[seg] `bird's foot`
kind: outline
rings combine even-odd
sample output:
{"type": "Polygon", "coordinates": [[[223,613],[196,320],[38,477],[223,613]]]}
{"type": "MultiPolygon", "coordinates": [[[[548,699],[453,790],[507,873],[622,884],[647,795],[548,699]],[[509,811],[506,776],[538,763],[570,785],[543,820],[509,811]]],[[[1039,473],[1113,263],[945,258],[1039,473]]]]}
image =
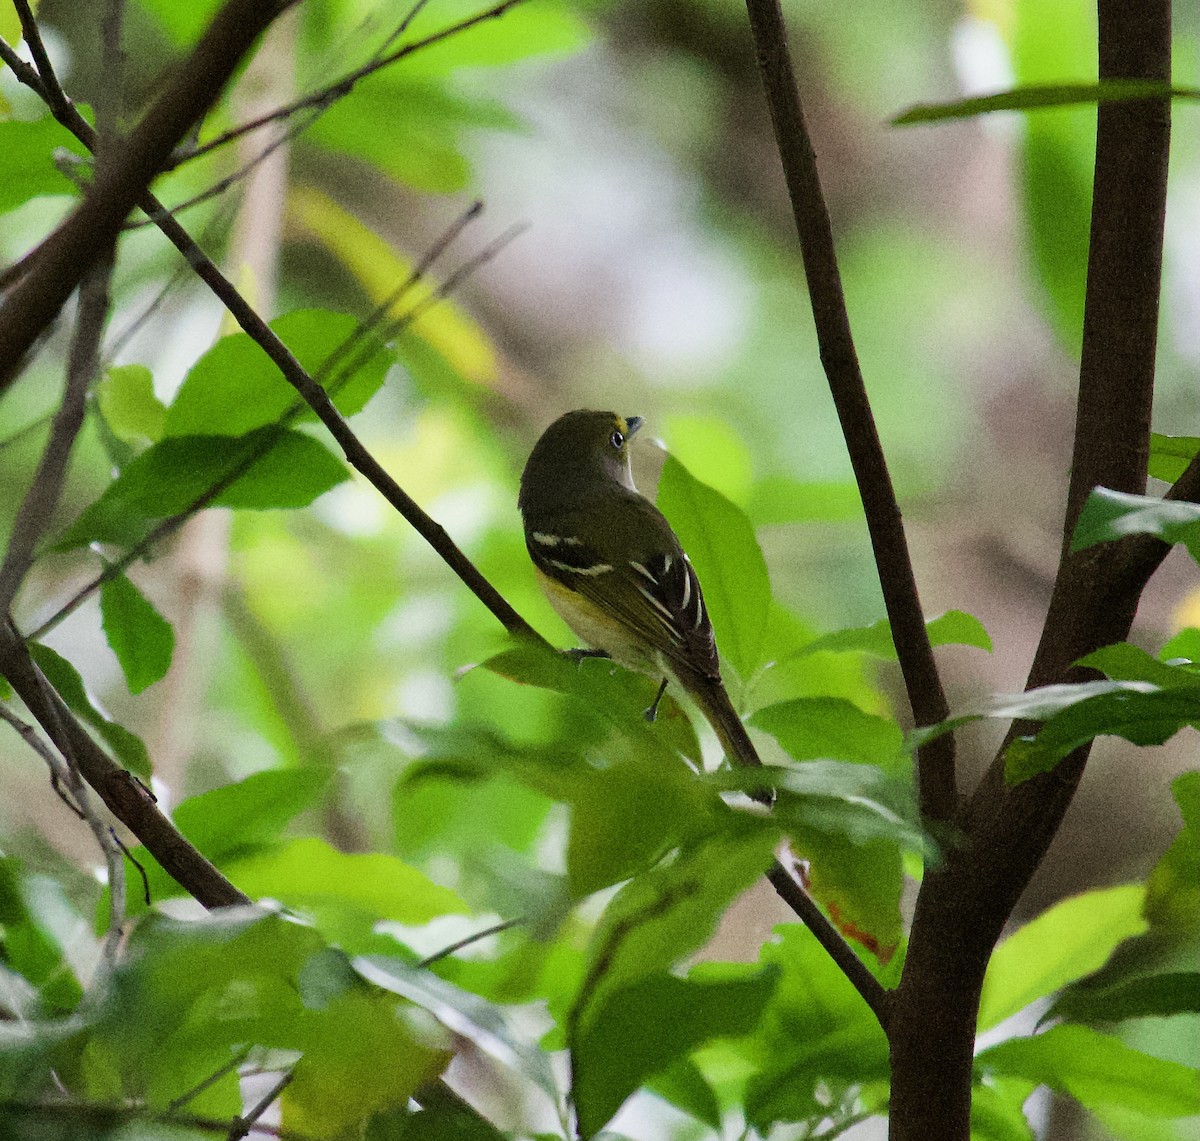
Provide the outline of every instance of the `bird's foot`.
{"type": "Polygon", "coordinates": [[[649,708],[644,711],[644,717],[647,722],[652,723],[656,721],[659,705],[667,687],[669,679],[664,677],[660,685],[654,700],[649,708]]]}

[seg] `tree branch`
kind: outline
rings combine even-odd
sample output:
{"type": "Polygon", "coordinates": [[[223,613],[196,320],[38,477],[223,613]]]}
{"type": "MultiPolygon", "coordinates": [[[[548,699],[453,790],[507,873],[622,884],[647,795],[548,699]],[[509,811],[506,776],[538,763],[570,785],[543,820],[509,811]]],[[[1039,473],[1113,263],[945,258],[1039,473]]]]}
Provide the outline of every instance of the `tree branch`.
{"type": "Polygon", "coordinates": [[[20,635],[8,621],[0,624],[0,671],[62,754],[73,756],[84,779],[98,794],[112,813],[137,836],[168,873],[206,908],[251,903],[250,899],[232,885],[178,830],[154,802],[147,789],[99,748],[37,669],[20,635]]]}
{"type": "Polygon", "coordinates": [[[97,169],[95,180],[72,215],[44,242],[34,263],[11,290],[0,314],[0,393],[13,382],[30,347],[50,324],[85,273],[114,241],[124,220],[170,157],[172,150],[220,94],[222,88],[261,32],[295,0],[227,0],[167,89],[152,106],[125,143],[97,169]]]}
{"type": "Polygon", "coordinates": [[[815,903],[804,888],[788,871],[781,862],[776,861],[766,875],[779,896],[798,916],[861,996],[886,1032],[888,1026],[893,996],[879,982],[815,903]]]}
{"type": "MultiPolygon", "coordinates": [[[[923,727],[943,720],[950,714],[924,622],[900,512],[875,425],[851,333],[829,219],[791,63],[779,0],[747,0],[748,12],[797,229],[821,356],[863,503],[888,617],[915,724],[923,727]]],[[[917,781],[921,812],[927,820],[949,820],[958,807],[953,734],[945,734],[917,750],[917,781]]]]}

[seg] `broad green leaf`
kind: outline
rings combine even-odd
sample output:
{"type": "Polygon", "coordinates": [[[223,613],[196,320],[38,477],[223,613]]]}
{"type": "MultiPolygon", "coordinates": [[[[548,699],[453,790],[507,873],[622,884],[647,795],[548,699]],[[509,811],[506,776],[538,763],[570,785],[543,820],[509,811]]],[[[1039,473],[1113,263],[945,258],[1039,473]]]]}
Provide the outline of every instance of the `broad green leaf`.
{"type": "Polygon", "coordinates": [[[84,995],[67,951],[83,949],[79,931],[69,931],[61,921],[56,923],[52,917],[56,914],[76,919],[58,883],[48,877],[30,875],[16,857],[0,857],[0,963],[30,985],[29,1005],[23,1008],[18,1002],[15,983],[5,986],[5,1004],[13,1018],[28,1019],[65,1014],[75,1009],[84,995]]]}
{"type": "Polygon", "coordinates": [[[1200,1014],[1200,972],[1171,972],[1125,979],[1112,985],[1101,987],[1081,985],[1068,990],[1058,998],[1044,1017],[1043,1021],[1059,1018],[1077,1022],[1113,1022],[1128,1019],[1151,1017],[1167,1017],[1182,1013],[1200,1014]]]}
{"type": "Polygon", "coordinates": [[[1050,108],[1125,100],[1154,98],[1169,94],[1173,98],[1188,100],[1200,99],[1200,89],[1172,86],[1164,81],[1144,80],[1107,80],[1089,84],[1033,84],[986,96],[981,96],[934,104],[917,104],[891,119],[893,127],[966,118],[999,111],[1028,111],[1050,108]]]}
{"type": "Polygon", "coordinates": [[[1200,772],[1192,771],[1181,774],[1172,782],[1171,790],[1182,817],[1183,825],[1173,842],[1152,871],[1147,882],[1145,914],[1153,925],[1181,933],[1187,939],[1200,935],[1200,772]]]}
{"type": "Polygon", "coordinates": [[[321,839],[311,837],[291,841],[274,850],[253,855],[234,861],[228,868],[230,877],[252,898],[273,898],[299,910],[326,905],[355,907],[382,919],[417,926],[445,914],[466,914],[470,909],[454,891],[433,883],[423,872],[391,856],[380,854],[342,854],[321,839]]]}
{"type": "Polygon", "coordinates": [[[682,979],[664,972],[652,975],[605,997],[574,1046],[572,1100],[577,1111],[581,1136],[590,1139],[613,1117],[626,1098],[652,1077],[712,1038],[745,1036],[756,1027],[777,981],[778,971],[768,969],[749,974],[741,971],[729,978],[710,981],[694,977],[682,979]]]}
{"type": "Polygon", "coordinates": [[[1012,1079],[997,1079],[993,1074],[986,1084],[978,1083],[973,1085],[971,1093],[971,1141],[1034,1141],[1034,1134],[1024,1114],[1022,1106],[1034,1088],[1030,1083],[1012,1079]]]}
{"type": "Polygon", "coordinates": [[[293,1079],[282,1094],[283,1129],[307,1137],[348,1138],[358,1135],[361,1122],[372,1114],[404,1108],[417,1090],[440,1075],[452,1057],[453,1042],[449,1034],[406,1003],[398,1003],[390,993],[360,985],[347,990],[303,1022],[303,1054],[293,1070],[293,1079]]]}
{"type": "Polygon", "coordinates": [[[1122,493],[1098,486],[1090,494],[1082,510],[1071,541],[1071,551],[1078,551],[1103,542],[1118,540],[1130,534],[1142,533],[1153,535],[1170,544],[1183,543],[1195,559],[1200,560],[1200,504],[1122,493]]]}
{"type": "Polygon", "coordinates": [[[1190,436],[1174,436],[1152,433],[1151,438],[1149,464],[1149,475],[1160,480],[1171,483],[1177,480],[1200,449],[1200,437],[1190,436]]]}
{"type": "Polygon", "coordinates": [[[862,520],[863,510],[857,487],[853,482],[802,482],[789,477],[775,476],[756,481],[750,488],[746,510],[755,527],[804,522],[844,522],[862,520]]]}
{"type": "MultiPolygon", "coordinates": [[[[239,332],[220,338],[192,367],[166,413],[165,434],[169,437],[243,436],[257,429],[277,424],[315,420],[315,413],[307,407],[262,348],[245,333],[239,332]]],[[[307,372],[324,388],[345,417],[360,411],[380,387],[392,359],[371,333],[362,341],[357,320],[346,314],[320,309],[295,310],[269,323],[307,372]]]]}
{"type": "Polygon", "coordinates": [[[141,739],[107,716],[98,704],[88,693],[80,675],[73,665],[49,647],[38,643],[31,643],[29,647],[31,655],[39,668],[72,711],[95,730],[129,771],[146,780],[151,777],[151,764],[146,748],[141,739]]]}
{"type": "Polygon", "coordinates": [[[739,506],[744,506],[752,475],[752,464],[749,450],[745,442],[725,419],[711,416],[673,414],[666,418],[664,430],[669,452],[689,471],[702,471],[708,486],[739,506]]]}
{"type": "Polygon", "coordinates": [[[128,578],[124,573],[102,583],[100,601],[103,628],[110,647],[120,663],[129,691],[134,694],[139,693],[164,676],[169,668],[174,650],[174,632],[171,626],[128,578]]]}
{"type": "Polygon", "coordinates": [[[179,803],[173,814],[177,826],[207,857],[219,861],[277,839],[291,820],[314,803],[331,779],[331,773],[323,768],[265,770],[238,781],[191,797],[179,803]]]}
{"type": "MultiPolygon", "coordinates": [[[[822,636],[804,646],[800,652],[805,655],[821,651],[860,652],[887,660],[897,660],[888,620],[884,619],[866,627],[845,629],[822,636]]],[[[991,639],[978,619],[962,611],[952,610],[925,622],[931,645],[965,645],[992,651],[991,639]]]]}
{"type": "Polygon", "coordinates": [[[445,366],[468,380],[489,385],[496,381],[498,367],[495,350],[481,326],[450,296],[430,305],[438,282],[427,272],[417,276],[415,265],[399,253],[393,245],[328,196],[311,187],[300,186],[290,191],[287,206],[289,221],[328,249],[353,274],[376,306],[389,300],[388,320],[407,322],[406,333],[397,339],[396,352],[410,368],[413,354],[406,349],[416,340],[427,344],[429,353],[445,360],[445,366]],[[410,324],[410,317],[418,305],[425,310],[410,324]]]}
{"type": "Polygon", "coordinates": [[[79,192],[75,184],[56,168],[54,160],[55,150],[61,149],[76,156],[87,154],[85,148],[63,127],[49,115],[32,121],[0,121],[0,213],[7,212],[35,197],[51,195],[77,196],[79,192]]]}
{"type": "Polygon", "coordinates": [[[746,1085],[744,1103],[747,1120],[765,1138],[775,1122],[811,1121],[815,1127],[830,1113],[830,1095],[875,1081],[886,1082],[888,1074],[888,1049],[885,1035],[862,998],[802,924],[794,923],[775,927],[776,939],[762,945],[760,963],[777,965],[783,974],[759,1027],[761,1063],[746,1085]]]}
{"type": "Polygon", "coordinates": [[[757,711],[749,722],[774,736],[792,759],[797,761],[827,759],[876,764],[887,769],[904,751],[903,733],[894,722],[864,712],[851,702],[839,698],[809,697],[771,705],[757,711]]]}
{"type": "Polygon", "coordinates": [[[1159,652],[1159,659],[1169,663],[1176,660],[1186,663],[1200,664],[1200,628],[1193,626],[1186,626],[1162,646],[1159,652]]]}
{"type": "MultiPolygon", "coordinates": [[[[499,18],[487,18],[407,57],[401,65],[409,75],[446,76],[459,68],[499,66],[538,55],[572,53],[583,47],[588,37],[586,26],[571,7],[551,0],[528,0],[514,7],[507,8],[499,18]]],[[[409,44],[425,39],[464,20],[486,13],[499,6],[483,0],[442,0],[440,4],[424,8],[413,20],[403,42],[409,44]]]]}
{"type": "Polygon", "coordinates": [[[691,475],[679,461],[668,455],[658,489],[658,505],[670,521],[697,571],[722,660],[730,662],[740,677],[747,680],[762,663],[762,650],[771,598],[767,568],[752,527],[746,515],[728,499],[691,475]]]}
{"type": "Polygon", "coordinates": [[[610,994],[671,967],[707,941],[730,901],[769,868],[779,832],[766,820],[742,817],[735,830],[733,820],[726,832],[680,852],[671,864],[660,866],[633,879],[612,900],[600,920],[589,944],[589,966],[568,1021],[568,1042],[574,1047],[591,1028],[592,1020],[610,994]]]}
{"type": "Polygon", "coordinates": [[[1128,1108],[1152,1117],[1181,1117],[1200,1113],[1200,1073],[1194,1068],[1154,1057],[1130,1047],[1118,1039],[1079,1025],[1059,1025],[1037,1036],[1009,1039],[978,1054],[976,1064],[985,1070],[1037,1082],[1071,1097],[1089,1109],[1113,1106],[1128,1108]]]}
{"type": "Polygon", "coordinates": [[[141,445],[157,442],[163,434],[167,410],[154,394],[152,376],[149,369],[140,365],[111,366],[96,387],[95,394],[101,414],[109,428],[117,438],[128,444],[141,445]]]}
{"type": "MultiPolygon", "coordinates": [[[[1162,744],[1184,727],[1200,728],[1200,679],[1194,676],[1191,685],[1145,691],[1129,688],[1099,694],[1069,706],[1047,721],[1035,737],[1014,739],[1006,753],[1006,779],[1014,785],[1039,773],[1048,771],[1075,749],[1102,735],[1120,736],[1134,744],[1145,746],[1162,744]]],[[[1146,683],[1122,683],[1128,687],[1147,685],[1146,683]]]]}
{"type": "Polygon", "coordinates": [[[1169,664],[1128,643],[1117,643],[1097,650],[1077,661],[1077,665],[1092,667],[1102,672],[1112,680],[1148,682],[1162,689],[1195,686],[1200,682],[1200,672],[1193,668],[1169,664]]]}
{"type": "Polygon", "coordinates": [[[508,1141],[508,1135],[498,1129],[444,1083],[428,1083],[419,1091],[420,1105],[414,1109],[376,1115],[367,1126],[362,1141],[508,1141]]]}
{"type": "Polygon", "coordinates": [[[719,1135],[722,1127],[721,1107],[712,1086],[707,1080],[694,1061],[686,1057],[679,1060],[668,1069],[652,1078],[648,1084],[649,1089],[672,1105],[707,1125],[719,1135]]]}
{"type": "Polygon", "coordinates": [[[1102,967],[1118,944],[1148,929],[1141,912],[1146,889],[1139,883],[1088,892],[1060,901],[1011,935],[994,951],[985,977],[978,1020],[979,1032],[990,1028],[1037,1000],[1102,967]]]}
{"type": "Polygon", "coordinates": [[[555,1103],[559,1100],[557,1083],[549,1055],[537,1049],[516,1031],[502,1008],[440,978],[429,971],[394,957],[371,954],[353,959],[354,969],[365,979],[426,1009],[455,1034],[471,1042],[481,1053],[493,1058],[539,1088],[555,1103]]]}
{"type": "Polygon", "coordinates": [[[140,0],[140,5],[156,17],[175,45],[180,46],[191,43],[196,40],[207,26],[221,5],[220,0],[198,0],[184,4],[174,0],[140,0]]]}
{"type": "MultiPolygon", "coordinates": [[[[1091,210],[1096,113],[1095,106],[1064,107],[1025,117],[1019,145],[1021,204],[1034,266],[1047,296],[1047,318],[1068,351],[1077,356],[1080,350],[1091,210]]],[[[1097,21],[1095,5],[1086,0],[1015,0],[1011,51],[1017,85],[1097,82],[1097,21]]]]}
{"type": "Polygon", "coordinates": [[[319,496],[349,477],[346,468],[319,442],[303,433],[264,427],[236,440],[221,436],[188,436],[163,439],[135,458],[95,502],[85,509],[56,544],[63,551],[96,542],[132,545],[142,539],[157,521],[189,511],[215,487],[226,485],[204,504],[249,509],[293,508],[306,506],[319,496]]]}

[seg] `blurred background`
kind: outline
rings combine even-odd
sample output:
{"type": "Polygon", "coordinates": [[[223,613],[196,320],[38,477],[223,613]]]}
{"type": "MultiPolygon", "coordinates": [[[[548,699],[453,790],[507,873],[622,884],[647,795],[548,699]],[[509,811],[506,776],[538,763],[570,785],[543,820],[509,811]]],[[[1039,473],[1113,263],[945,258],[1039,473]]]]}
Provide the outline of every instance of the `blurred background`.
{"type": "MultiPolygon", "coordinates": [[[[426,288],[450,292],[404,330],[400,364],[354,426],[370,449],[517,607],[557,645],[571,638],[537,594],[523,549],[514,490],[535,437],[560,412],[587,405],[645,417],[636,475],[650,493],[662,460],[653,436],[755,520],[776,596],[813,635],[878,621],[884,610],[841,438],[818,359],[793,227],[742,7],[728,0],[649,0],[636,4],[543,5],[474,52],[433,49],[379,73],[223,193],[182,216],[243,289],[270,315],[313,306],[367,315],[480,199],[484,206],[427,271],[426,288]]],[[[968,610],[989,630],[993,652],[954,646],[938,651],[953,708],[1023,686],[1056,567],[1069,456],[1085,266],[1094,110],[1071,109],[899,128],[888,121],[907,107],[1034,82],[1095,78],[1095,17],[1084,0],[866,1],[850,5],[786,2],[797,72],[838,243],[850,315],[880,434],[897,484],[926,613],[968,610]]],[[[336,775],[317,826],[343,850],[397,849],[434,867],[440,857],[398,832],[390,791],[405,754],[404,721],[444,724],[495,698],[497,680],[459,673],[505,644],[497,623],[368,484],[355,477],[301,512],[207,512],[131,575],[177,630],[172,671],[142,695],[131,697],[89,602],[47,634],[112,714],[146,738],[164,804],[277,765],[320,765],[336,775]]],[[[1194,733],[1153,750],[1100,740],[1078,799],[1021,909],[1026,917],[1072,891],[1145,877],[1179,826],[1169,778],[1197,762],[1194,733]]],[[[153,230],[125,238],[108,344],[114,365],[148,365],[162,402],[226,327],[215,303],[153,230]]],[[[1200,109],[1176,103],[1154,430],[1195,436],[1200,342],[1200,109]]],[[[327,0],[290,13],[218,115],[233,124],[304,93],[363,61],[404,14],[404,6],[327,0]]],[[[51,795],[38,760],[11,734],[0,735],[0,845],[30,863],[86,887],[96,860],[91,838],[51,795]]],[[[10,519],[41,448],[67,336],[58,330],[3,407],[0,496],[10,519]]],[[[133,114],[213,6],[145,0],[127,5],[124,107],[133,114]]],[[[84,0],[43,0],[38,12],[67,90],[90,103],[107,81],[96,50],[98,6],[84,0]]],[[[1195,565],[1177,550],[1149,585],[1132,639],[1153,652],[1183,625],[1200,625],[1195,565]]],[[[24,630],[45,622],[97,569],[88,552],[45,556],[19,599],[24,630]]],[[[159,196],[181,203],[249,161],[267,141],[263,131],[164,178],[159,196]]],[[[88,424],[59,511],[64,526],[104,487],[109,463],[99,430],[88,424]]],[[[5,216],[0,255],[14,261],[69,207],[70,199],[46,195],[5,216]]],[[[843,684],[906,720],[908,712],[892,666],[864,660],[843,684]]],[[[1196,0],[1177,3],[1176,83],[1196,85],[1200,57],[1196,0]]],[[[722,935],[722,953],[749,956],[779,913],[764,899],[722,935]]],[[[962,731],[965,785],[991,760],[1001,727],[962,731]]],[[[413,28],[473,9],[433,0],[413,28]]],[[[31,103],[5,73],[0,90],[19,112],[31,103]]],[[[464,837],[487,812],[461,807],[464,837]]],[[[1052,1133],[1071,1133],[1065,1108],[1052,1133]]]]}

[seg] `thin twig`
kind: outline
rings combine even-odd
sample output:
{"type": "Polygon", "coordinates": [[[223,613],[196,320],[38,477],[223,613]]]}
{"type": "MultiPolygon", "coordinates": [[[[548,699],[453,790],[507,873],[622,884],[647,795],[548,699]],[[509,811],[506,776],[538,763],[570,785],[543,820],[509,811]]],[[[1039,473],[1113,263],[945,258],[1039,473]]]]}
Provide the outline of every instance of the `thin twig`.
{"type": "Polygon", "coordinates": [[[293,1071],[288,1071],[279,1079],[244,1117],[236,1118],[230,1127],[226,1141],[240,1141],[257,1128],[257,1122],[280,1096],[293,1079],[293,1071]]]}
{"type": "Polygon", "coordinates": [[[79,807],[66,798],[61,786],[67,779],[67,770],[61,759],[41,737],[34,727],[13,713],[6,702],[0,702],[0,718],[10,725],[22,738],[31,749],[39,755],[50,770],[52,782],[58,795],[71,810],[82,819],[83,815],[79,807]]]}
{"type": "Polygon", "coordinates": [[[326,109],[338,99],[350,93],[361,80],[389,65],[492,19],[499,18],[524,0],[503,0],[489,9],[463,19],[448,27],[376,58],[331,84],[229,130],[203,144],[176,154],[164,169],[172,169],[221,147],[249,133],[308,108],[326,109]]]}
{"type": "Polygon", "coordinates": [[[87,392],[96,375],[100,340],[108,309],[107,283],[111,269],[111,259],[96,268],[82,286],[76,333],[72,344],[62,402],[54,418],[50,436],[31,484],[18,512],[0,571],[0,615],[6,615],[33,562],[38,540],[49,523],[57,506],[66,469],[74,442],[83,423],[87,392]]]}
{"type": "MultiPolygon", "coordinates": [[[[822,362],[837,411],[863,505],[890,626],[915,724],[922,727],[943,721],[950,714],[923,617],[901,515],[875,424],[853,341],[828,214],[790,58],[779,0],[747,0],[747,7],[799,239],[822,362]]],[[[958,809],[953,734],[945,734],[917,750],[918,799],[924,819],[949,820],[958,809]]]]}
{"type": "Polygon", "coordinates": [[[520,925],[526,921],[523,916],[503,921],[470,935],[436,951],[415,963],[418,968],[425,968],[454,954],[468,946],[487,938],[520,925]]]}
{"type": "Polygon", "coordinates": [[[776,861],[766,875],[779,896],[797,915],[833,960],[870,1008],[882,1028],[886,1031],[892,1003],[892,993],[883,987],[800,884],[780,862],[776,861]]]}
{"type": "Polygon", "coordinates": [[[249,1056],[253,1050],[253,1046],[245,1046],[228,1061],[183,1093],[167,1104],[166,1111],[169,1115],[175,1113],[188,1103],[222,1079],[228,1074],[237,1070],[249,1056]]]}

